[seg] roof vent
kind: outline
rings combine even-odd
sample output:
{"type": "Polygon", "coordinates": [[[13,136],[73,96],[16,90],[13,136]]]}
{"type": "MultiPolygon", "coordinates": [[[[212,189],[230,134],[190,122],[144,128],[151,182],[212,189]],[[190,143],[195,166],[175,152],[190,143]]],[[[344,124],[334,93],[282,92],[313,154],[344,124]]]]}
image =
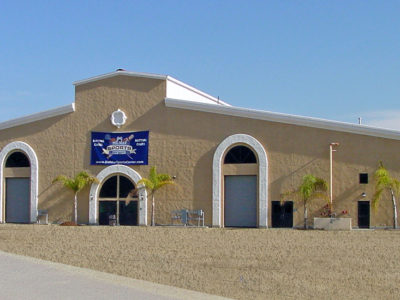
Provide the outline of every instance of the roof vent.
{"type": "Polygon", "coordinates": [[[124,69],[120,68],[116,70],[117,72],[120,71],[127,71],[124,69]]]}

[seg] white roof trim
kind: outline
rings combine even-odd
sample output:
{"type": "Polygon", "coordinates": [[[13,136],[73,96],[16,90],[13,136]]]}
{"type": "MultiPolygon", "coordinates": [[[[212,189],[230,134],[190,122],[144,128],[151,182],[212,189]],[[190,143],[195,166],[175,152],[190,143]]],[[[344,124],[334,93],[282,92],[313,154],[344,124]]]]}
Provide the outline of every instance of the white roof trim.
{"type": "Polygon", "coordinates": [[[18,126],[49,118],[58,116],[73,112],[75,111],[75,103],[71,103],[71,104],[65,106],[59,107],[52,109],[29,115],[9,120],[4,122],[0,122],[0,130],[18,126]]]}
{"type": "Polygon", "coordinates": [[[191,91],[204,97],[213,101],[218,104],[231,106],[229,104],[221,100],[210,95],[195,88],[170,76],[167,76],[167,80],[172,82],[185,88],[191,91]]]}
{"type": "Polygon", "coordinates": [[[152,78],[153,79],[166,80],[167,76],[165,75],[154,74],[148,73],[133,72],[127,71],[115,71],[113,72],[112,72],[97,76],[82,80],[76,81],[72,84],[76,86],[77,86],[91,82],[113,77],[121,75],[136,77],[152,78]]]}
{"type": "Polygon", "coordinates": [[[329,120],[279,113],[229,106],[209,104],[183,100],[166,98],[164,103],[167,107],[192,110],[213,113],[226,115],[247,118],[262,120],[303,126],[344,132],[353,133],[391,139],[400,140],[400,131],[378,128],[369,126],[329,120]]]}

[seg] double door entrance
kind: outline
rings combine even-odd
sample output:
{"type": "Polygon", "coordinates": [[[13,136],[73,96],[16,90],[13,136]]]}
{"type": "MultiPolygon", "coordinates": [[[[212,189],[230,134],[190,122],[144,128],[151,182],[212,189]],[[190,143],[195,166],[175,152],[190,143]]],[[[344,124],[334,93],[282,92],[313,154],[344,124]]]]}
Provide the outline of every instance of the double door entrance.
{"type": "Polygon", "coordinates": [[[137,225],[138,223],[137,215],[138,207],[138,201],[130,201],[128,204],[127,201],[99,201],[99,225],[109,225],[111,220],[113,222],[115,215],[115,221],[120,225],[137,225]]]}
{"type": "Polygon", "coordinates": [[[138,201],[137,190],[133,182],[128,178],[122,175],[116,175],[107,179],[103,184],[100,190],[99,199],[99,225],[114,225],[112,224],[121,225],[138,225],[138,201]]]}

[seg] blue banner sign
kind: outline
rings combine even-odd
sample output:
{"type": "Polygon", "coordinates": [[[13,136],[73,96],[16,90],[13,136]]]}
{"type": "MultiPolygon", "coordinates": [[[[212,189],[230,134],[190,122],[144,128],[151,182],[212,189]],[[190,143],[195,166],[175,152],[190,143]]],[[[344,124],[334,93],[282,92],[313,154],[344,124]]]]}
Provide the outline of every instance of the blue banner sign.
{"type": "Polygon", "coordinates": [[[129,165],[148,165],[148,145],[149,131],[143,131],[141,132],[109,133],[103,132],[92,132],[91,141],[91,165],[112,165],[116,164],[129,165]]]}

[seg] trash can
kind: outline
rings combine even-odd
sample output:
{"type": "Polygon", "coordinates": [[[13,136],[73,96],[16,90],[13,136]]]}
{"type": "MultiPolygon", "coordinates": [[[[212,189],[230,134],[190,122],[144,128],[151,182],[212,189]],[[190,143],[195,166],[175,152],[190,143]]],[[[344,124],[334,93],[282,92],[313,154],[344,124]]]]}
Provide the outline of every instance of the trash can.
{"type": "Polygon", "coordinates": [[[112,226],[116,226],[117,224],[116,215],[114,214],[110,215],[109,216],[109,225],[112,226]]]}

